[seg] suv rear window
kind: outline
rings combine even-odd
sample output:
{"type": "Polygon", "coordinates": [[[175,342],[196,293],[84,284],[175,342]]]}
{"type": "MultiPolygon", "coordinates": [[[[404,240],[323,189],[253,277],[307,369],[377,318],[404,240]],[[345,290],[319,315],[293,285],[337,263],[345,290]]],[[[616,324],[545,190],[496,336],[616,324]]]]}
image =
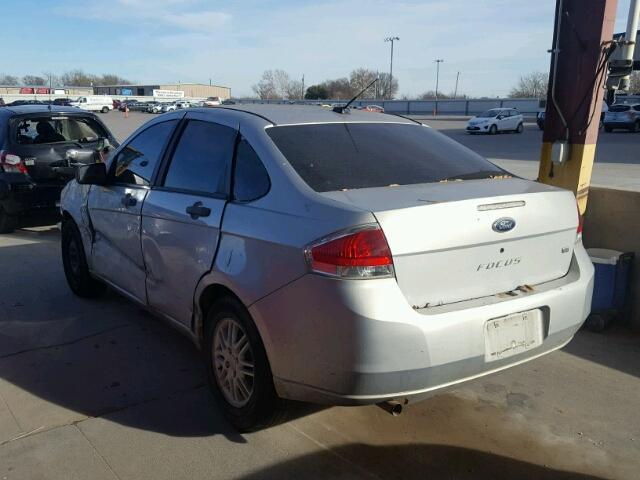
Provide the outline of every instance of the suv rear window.
{"type": "Polygon", "coordinates": [[[295,170],[310,187],[318,192],[438,182],[444,180],[486,178],[496,175],[501,175],[505,172],[479,155],[431,128],[416,124],[370,123],[336,123],[332,124],[298,125],[267,128],[267,133],[295,170]]]}
{"type": "Polygon", "coordinates": [[[34,117],[22,118],[17,122],[15,130],[15,142],[18,144],[44,144],[62,142],[92,142],[102,138],[107,138],[108,136],[103,127],[91,117],[56,115],[51,116],[47,115],[39,115],[34,117]]]}

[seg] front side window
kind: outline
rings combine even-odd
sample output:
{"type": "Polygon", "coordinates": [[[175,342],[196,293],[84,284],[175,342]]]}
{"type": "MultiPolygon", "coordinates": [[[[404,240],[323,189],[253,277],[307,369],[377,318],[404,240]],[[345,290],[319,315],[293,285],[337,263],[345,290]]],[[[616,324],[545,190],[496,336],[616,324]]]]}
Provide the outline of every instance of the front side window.
{"type": "Polygon", "coordinates": [[[167,172],[164,181],[164,186],[173,189],[217,195],[227,194],[227,181],[237,133],[235,129],[210,122],[191,120],[186,126],[175,149],[167,172]]]}
{"type": "Polygon", "coordinates": [[[267,172],[260,159],[247,141],[243,138],[238,145],[236,153],[236,160],[234,184],[234,200],[242,202],[248,202],[259,198],[265,195],[270,189],[270,180],[267,172]]]}
{"type": "Polygon", "coordinates": [[[267,128],[266,132],[301,178],[313,189],[319,192],[416,184],[453,180],[490,178],[496,175],[503,175],[504,171],[464,146],[432,129],[418,124],[390,123],[328,123],[326,124],[279,126],[267,128]]]}
{"type": "Polygon", "coordinates": [[[114,182],[132,185],[148,186],[156,166],[160,160],[164,148],[178,120],[172,120],[153,125],[139,134],[122,149],[115,158],[112,168],[114,182]]]}

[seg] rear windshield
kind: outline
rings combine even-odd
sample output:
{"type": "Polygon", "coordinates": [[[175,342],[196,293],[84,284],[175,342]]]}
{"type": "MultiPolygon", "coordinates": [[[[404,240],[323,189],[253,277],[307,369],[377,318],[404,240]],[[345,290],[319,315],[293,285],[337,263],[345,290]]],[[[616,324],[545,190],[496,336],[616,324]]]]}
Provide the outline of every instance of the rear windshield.
{"type": "Polygon", "coordinates": [[[427,127],[415,124],[371,123],[337,123],[333,124],[298,125],[267,128],[267,133],[295,170],[310,187],[318,192],[426,183],[461,179],[488,178],[506,173],[482,157],[442,134],[427,127]]]}
{"type": "Polygon", "coordinates": [[[612,112],[624,112],[629,111],[631,107],[628,105],[614,105],[609,107],[609,111],[612,112]]]}
{"type": "Polygon", "coordinates": [[[15,129],[15,142],[18,144],[43,144],[65,142],[76,142],[83,143],[96,141],[100,138],[107,138],[107,135],[103,127],[91,117],[69,116],[39,116],[20,118],[15,129]]]}

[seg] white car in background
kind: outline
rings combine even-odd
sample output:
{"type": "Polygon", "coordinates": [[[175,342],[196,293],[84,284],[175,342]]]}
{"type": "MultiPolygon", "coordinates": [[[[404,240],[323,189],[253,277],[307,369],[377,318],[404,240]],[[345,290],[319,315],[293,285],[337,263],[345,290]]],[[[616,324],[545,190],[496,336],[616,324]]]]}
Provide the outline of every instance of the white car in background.
{"type": "Polygon", "coordinates": [[[99,96],[87,96],[79,97],[77,100],[70,102],[70,105],[87,111],[98,111],[102,113],[107,113],[113,109],[113,101],[111,97],[104,95],[99,96]]]}
{"type": "Polygon", "coordinates": [[[207,107],[219,106],[222,103],[220,98],[218,97],[208,97],[204,102],[204,106],[207,107]]]}
{"type": "Polygon", "coordinates": [[[466,131],[471,134],[482,133],[495,134],[499,132],[511,132],[522,133],[524,128],[523,123],[523,116],[519,111],[513,108],[495,108],[486,111],[470,119],[466,128],[466,131]]]}

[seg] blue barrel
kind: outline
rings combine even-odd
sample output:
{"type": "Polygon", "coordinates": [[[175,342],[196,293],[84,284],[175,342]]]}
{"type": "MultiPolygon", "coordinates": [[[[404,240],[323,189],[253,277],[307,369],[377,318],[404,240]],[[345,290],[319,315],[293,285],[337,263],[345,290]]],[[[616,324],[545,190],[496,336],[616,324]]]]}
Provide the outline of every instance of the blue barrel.
{"type": "Polygon", "coordinates": [[[609,249],[589,248],[587,251],[595,268],[594,289],[592,303],[592,312],[599,312],[615,310],[621,313],[623,312],[627,304],[626,300],[629,282],[630,270],[633,258],[633,253],[625,253],[609,249]]]}

